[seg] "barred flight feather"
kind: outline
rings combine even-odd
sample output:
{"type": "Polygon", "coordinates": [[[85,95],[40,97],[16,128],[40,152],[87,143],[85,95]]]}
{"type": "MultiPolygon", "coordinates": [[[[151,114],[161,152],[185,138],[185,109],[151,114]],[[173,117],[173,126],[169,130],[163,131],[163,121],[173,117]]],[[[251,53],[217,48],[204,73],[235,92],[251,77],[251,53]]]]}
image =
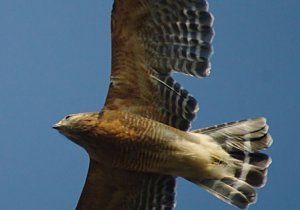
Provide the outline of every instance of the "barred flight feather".
{"type": "Polygon", "coordinates": [[[173,70],[186,74],[198,77],[203,77],[209,75],[210,71],[210,64],[209,59],[213,51],[211,43],[213,38],[214,32],[212,28],[213,16],[208,11],[208,6],[207,1],[201,0],[203,1],[186,0],[184,1],[163,0],[159,1],[151,2],[150,7],[151,18],[147,22],[145,27],[142,31],[142,38],[144,42],[146,57],[146,61],[156,72],[165,74],[173,70]]]}
{"type": "Polygon", "coordinates": [[[146,210],[172,210],[175,206],[175,193],[176,181],[173,176],[168,176],[154,175],[149,178],[145,179],[143,183],[142,190],[137,196],[134,200],[133,203],[128,210],[139,210],[137,209],[146,210]]]}
{"type": "Polygon", "coordinates": [[[166,115],[169,120],[168,124],[174,127],[178,128],[182,130],[188,130],[190,127],[192,122],[196,116],[197,111],[198,112],[199,108],[197,100],[186,90],[170,76],[158,75],[157,77],[153,76],[152,77],[159,87],[159,94],[161,95],[162,105],[162,112],[166,115]]]}

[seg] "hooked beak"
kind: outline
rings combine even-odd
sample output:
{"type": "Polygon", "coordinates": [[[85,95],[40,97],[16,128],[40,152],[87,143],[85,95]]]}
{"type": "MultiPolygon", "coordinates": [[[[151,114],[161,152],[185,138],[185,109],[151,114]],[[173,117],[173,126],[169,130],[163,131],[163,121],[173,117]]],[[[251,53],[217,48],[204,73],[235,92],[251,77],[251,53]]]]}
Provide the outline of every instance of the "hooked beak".
{"type": "Polygon", "coordinates": [[[52,128],[54,129],[59,130],[61,126],[60,123],[57,123],[53,125],[52,128]]]}

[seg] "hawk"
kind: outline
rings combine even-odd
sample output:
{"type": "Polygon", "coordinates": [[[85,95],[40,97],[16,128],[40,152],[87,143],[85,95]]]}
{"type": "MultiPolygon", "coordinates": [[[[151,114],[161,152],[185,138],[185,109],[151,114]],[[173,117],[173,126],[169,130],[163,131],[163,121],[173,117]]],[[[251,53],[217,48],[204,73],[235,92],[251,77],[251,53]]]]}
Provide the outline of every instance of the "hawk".
{"type": "Polygon", "coordinates": [[[202,0],[115,0],[112,13],[112,65],[109,92],[103,109],[99,112],[72,114],[65,117],[53,127],[68,138],[85,149],[91,158],[87,177],[76,210],[172,210],[175,206],[175,195],[176,177],[182,177],[203,188],[225,202],[243,209],[256,201],[256,188],[263,186],[266,180],[267,169],[272,159],[260,151],[270,146],[272,141],[265,118],[254,118],[190,131],[191,124],[199,108],[195,98],[171,77],[173,71],[196,77],[204,77],[209,75],[211,66],[210,57],[212,53],[213,25],[213,16],[208,10],[208,1],[202,0]]]}

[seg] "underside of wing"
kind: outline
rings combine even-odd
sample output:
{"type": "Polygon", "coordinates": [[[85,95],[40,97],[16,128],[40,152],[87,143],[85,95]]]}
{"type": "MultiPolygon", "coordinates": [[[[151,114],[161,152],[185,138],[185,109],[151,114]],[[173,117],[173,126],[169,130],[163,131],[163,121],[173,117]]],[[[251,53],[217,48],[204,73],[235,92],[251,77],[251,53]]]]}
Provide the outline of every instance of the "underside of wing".
{"type": "Polygon", "coordinates": [[[114,5],[112,17],[112,62],[111,83],[104,109],[119,110],[130,112],[158,121],[183,130],[188,130],[199,108],[196,100],[180,84],[173,80],[171,76],[172,70],[185,74],[198,77],[203,77],[209,75],[210,69],[210,57],[212,53],[212,41],[214,33],[212,27],[213,19],[212,15],[208,12],[208,5],[206,0],[184,0],[180,1],[168,0],[116,0],[114,5]]]}
{"type": "Polygon", "coordinates": [[[76,208],[78,210],[135,210],[143,209],[144,210],[172,210],[175,204],[175,197],[174,193],[175,185],[175,181],[173,177],[169,176],[164,176],[152,174],[132,172],[119,169],[108,168],[92,160],[90,160],[89,170],[83,190],[78,204],[76,208]]]}

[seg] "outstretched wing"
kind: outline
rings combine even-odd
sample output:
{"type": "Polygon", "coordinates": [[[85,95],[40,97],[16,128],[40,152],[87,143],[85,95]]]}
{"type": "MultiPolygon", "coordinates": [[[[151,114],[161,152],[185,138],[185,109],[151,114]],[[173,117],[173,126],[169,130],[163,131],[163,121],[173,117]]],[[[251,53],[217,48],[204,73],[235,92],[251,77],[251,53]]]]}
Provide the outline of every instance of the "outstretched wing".
{"type": "Polygon", "coordinates": [[[175,186],[175,179],[171,176],[162,176],[146,173],[140,173],[113,168],[108,168],[91,159],[87,178],[80,199],[76,208],[78,210],[151,210],[172,210],[174,206],[175,200],[174,190],[175,186]]]}
{"type": "MultiPolygon", "coordinates": [[[[213,31],[212,27],[213,17],[208,11],[208,4],[206,0],[115,0],[112,16],[112,64],[111,81],[108,95],[103,109],[131,112],[169,125],[182,130],[188,130],[199,108],[196,99],[170,76],[172,70],[189,75],[199,77],[207,76],[210,71],[210,64],[209,59],[212,53],[211,43],[213,36],[213,31]]],[[[114,170],[97,165],[92,159],[88,175],[77,209],[99,209],[108,210],[112,209],[127,210],[135,210],[139,209],[148,210],[171,210],[175,205],[175,177],[155,174],[147,174],[128,172],[119,170],[117,174],[114,170]]]]}
{"type": "Polygon", "coordinates": [[[114,5],[112,17],[112,64],[111,81],[109,90],[104,109],[119,110],[135,113],[161,122],[183,130],[188,130],[198,110],[198,105],[196,100],[178,83],[173,80],[171,76],[172,70],[189,75],[200,77],[207,76],[210,71],[210,64],[209,59],[212,53],[212,48],[211,43],[213,36],[213,31],[212,27],[213,17],[208,11],[208,4],[206,0],[183,0],[179,1],[169,0],[116,0],[114,5]]]}

